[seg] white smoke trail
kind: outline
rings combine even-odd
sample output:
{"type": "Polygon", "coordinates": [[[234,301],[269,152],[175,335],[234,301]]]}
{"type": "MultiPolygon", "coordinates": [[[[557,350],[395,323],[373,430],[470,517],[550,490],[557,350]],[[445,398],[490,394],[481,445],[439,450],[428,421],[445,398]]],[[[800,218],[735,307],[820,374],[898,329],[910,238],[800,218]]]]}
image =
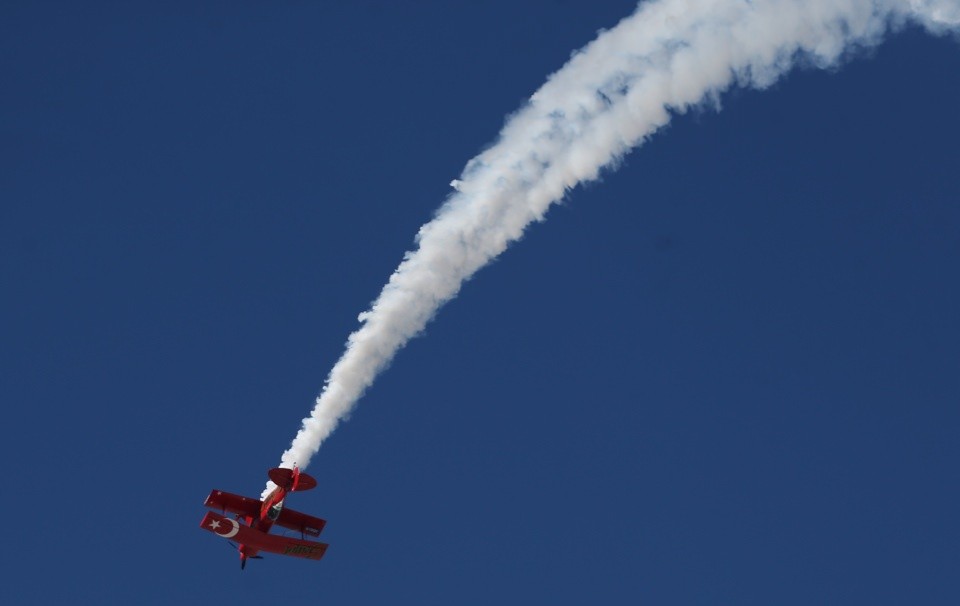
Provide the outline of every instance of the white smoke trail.
{"type": "Polygon", "coordinates": [[[731,85],[766,88],[798,63],[823,67],[833,65],[852,49],[878,43],[885,33],[913,20],[936,34],[960,29],[960,0],[654,0],[640,3],[637,11],[573,56],[504,127],[497,143],[468,163],[461,178],[452,184],[456,191],[417,235],[418,250],[408,252],[369,311],[360,314],[361,327],[349,337],[346,351],[333,368],[316,405],[282,459],[282,465],[306,467],[315,452],[398,350],[425,326],[439,307],[456,295],[463,282],[521,236],[531,221],[542,220],[549,207],[577,184],[597,178],[601,169],[609,166],[668,122],[672,113],[681,113],[694,105],[714,100],[731,85]]]}

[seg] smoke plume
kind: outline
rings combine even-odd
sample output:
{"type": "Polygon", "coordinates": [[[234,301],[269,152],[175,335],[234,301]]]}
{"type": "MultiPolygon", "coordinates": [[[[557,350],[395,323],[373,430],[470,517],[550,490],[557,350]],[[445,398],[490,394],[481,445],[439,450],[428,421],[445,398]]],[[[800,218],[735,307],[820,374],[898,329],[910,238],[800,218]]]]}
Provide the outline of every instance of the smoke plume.
{"type": "Polygon", "coordinates": [[[589,181],[666,124],[672,117],[700,104],[715,104],[723,91],[733,86],[765,88],[796,66],[832,67],[858,49],[878,44],[885,35],[912,22],[938,35],[960,31],[960,0],[653,0],[641,3],[635,12],[578,52],[538,90],[506,124],[495,144],[468,162],[461,177],[451,184],[455,190],[431,221],[419,228],[416,250],[407,253],[369,310],[359,315],[361,327],[349,336],[346,351],[334,366],[312,411],[281,460],[282,467],[307,466],[315,452],[402,346],[423,329],[439,307],[456,295],[465,280],[515,242],[532,222],[542,220],[549,207],[578,184],[589,181]]]}

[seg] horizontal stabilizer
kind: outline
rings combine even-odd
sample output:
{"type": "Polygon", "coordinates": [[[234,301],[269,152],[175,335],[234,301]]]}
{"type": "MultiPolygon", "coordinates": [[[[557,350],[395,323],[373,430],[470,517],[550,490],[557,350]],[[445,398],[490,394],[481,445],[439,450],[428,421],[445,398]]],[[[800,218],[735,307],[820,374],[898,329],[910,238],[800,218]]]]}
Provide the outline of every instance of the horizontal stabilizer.
{"type": "Polygon", "coordinates": [[[300,471],[296,487],[293,486],[294,476],[294,470],[283,468],[275,468],[268,471],[268,475],[271,481],[289,491],[304,491],[316,487],[317,482],[312,476],[300,471]]]}

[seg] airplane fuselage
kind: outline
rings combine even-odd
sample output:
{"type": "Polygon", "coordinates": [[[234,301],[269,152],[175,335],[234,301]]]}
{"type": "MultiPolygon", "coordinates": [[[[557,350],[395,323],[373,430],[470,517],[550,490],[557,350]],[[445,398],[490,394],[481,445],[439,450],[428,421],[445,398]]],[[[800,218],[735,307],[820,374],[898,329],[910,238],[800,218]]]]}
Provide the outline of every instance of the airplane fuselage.
{"type": "MultiPolygon", "coordinates": [[[[263,500],[260,509],[259,517],[255,519],[250,516],[244,518],[246,525],[265,534],[269,533],[282,508],[284,499],[287,492],[285,488],[281,486],[276,486],[263,500]]],[[[241,543],[238,548],[241,555],[241,560],[243,564],[247,558],[254,557],[258,554],[259,550],[250,546],[241,543]]]]}

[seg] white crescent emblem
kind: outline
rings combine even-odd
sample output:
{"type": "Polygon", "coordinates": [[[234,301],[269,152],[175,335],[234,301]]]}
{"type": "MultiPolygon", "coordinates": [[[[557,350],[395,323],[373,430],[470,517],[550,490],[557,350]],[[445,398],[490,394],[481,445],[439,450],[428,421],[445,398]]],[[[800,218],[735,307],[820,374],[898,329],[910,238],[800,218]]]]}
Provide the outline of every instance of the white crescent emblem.
{"type": "Polygon", "coordinates": [[[226,518],[222,518],[227,522],[232,523],[233,529],[224,534],[217,532],[213,530],[214,534],[226,538],[231,538],[237,534],[239,530],[239,525],[237,521],[232,519],[226,518]]]}

